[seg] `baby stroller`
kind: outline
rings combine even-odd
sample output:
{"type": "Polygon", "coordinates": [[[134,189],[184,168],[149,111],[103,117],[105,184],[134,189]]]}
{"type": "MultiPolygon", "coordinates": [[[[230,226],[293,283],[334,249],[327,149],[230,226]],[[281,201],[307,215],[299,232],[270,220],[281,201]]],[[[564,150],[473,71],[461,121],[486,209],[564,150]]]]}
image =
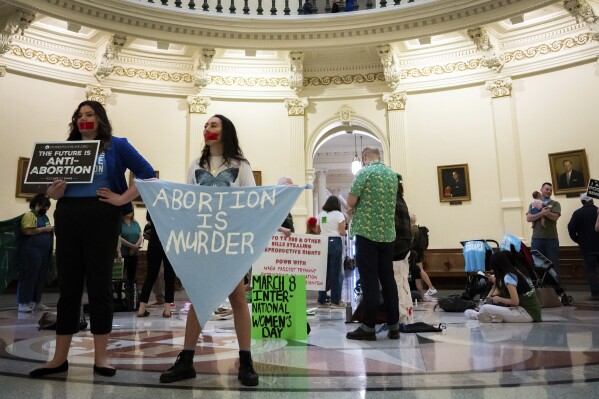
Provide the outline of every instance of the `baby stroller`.
{"type": "Polygon", "coordinates": [[[463,299],[472,300],[478,295],[480,299],[484,299],[491,289],[492,285],[485,276],[484,272],[489,270],[489,260],[494,251],[499,248],[499,243],[491,239],[477,239],[479,240],[462,241],[461,243],[465,260],[465,271],[468,273],[465,291],[461,294],[463,299]],[[489,244],[494,244],[494,248],[489,244]]]}
{"type": "Polygon", "coordinates": [[[537,250],[532,250],[530,251],[533,263],[533,267],[535,274],[537,277],[537,281],[535,281],[535,288],[551,287],[555,289],[556,293],[560,298],[562,305],[567,306],[572,306],[574,302],[572,296],[568,296],[560,286],[555,268],[552,262],[537,250]]]}
{"type": "Polygon", "coordinates": [[[559,284],[557,273],[555,267],[551,261],[537,250],[531,250],[522,242],[517,238],[508,233],[504,237],[500,246],[501,250],[511,252],[513,258],[513,262],[518,266],[527,270],[534,280],[533,283],[536,289],[543,288],[553,288],[560,298],[560,302],[565,306],[573,306],[573,297],[566,294],[559,284]]]}

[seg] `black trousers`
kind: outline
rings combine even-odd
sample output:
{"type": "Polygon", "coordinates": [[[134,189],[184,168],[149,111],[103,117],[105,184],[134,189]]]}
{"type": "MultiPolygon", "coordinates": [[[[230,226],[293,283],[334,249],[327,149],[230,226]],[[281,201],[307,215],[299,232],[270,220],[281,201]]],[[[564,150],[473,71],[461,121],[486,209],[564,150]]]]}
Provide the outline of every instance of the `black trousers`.
{"type": "Polygon", "coordinates": [[[111,332],[113,316],[112,271],[120,233],[121,213],[120,208],[100,201],[97,197],[87,197],[83,198],[63,198],[58,201],[54,215],[56,240],[56,255],[59,289],[60,294],[57,306],[57,335],[67,335],[77,333],[79,329],[82,296],[85,283],[88,291],[90,319],[90,330],[92,334],[107,334],[111,332]]]}
{"type": "Polygon", "coordinates": [[[124,268],[126,272],[126,277],[128,281],[132,282],[136,282],[135,275],[136,277],[136,272],[138,264],[138,256],[136,255],[124,255],[123,258],[124,264],[124,268]]]}
{"type": "Polygon", "coordinates": [[[363,324],[369,327],[374,327],[376,323],[376,314],[380,304],[379,285],[380,284],[385,308],[387,315],[387,324],[392,328],[396,327],[399,321],[399,300],[396,282],[394,277],[393,264],[393,242],[386,243],[373,241],[361,236],[356,236],[356,262],[360,275],[360,279],[363,293],[364,309],[364,315],[363,324]]]}
{"type": "Polygon", "coordinates": [[[176,276],[171,264],[166,255],[160,243],[151,243],[148,245],[147,256],[147,275],[143,285],[140,297],[140,302],[148,303],[152,288],[159,274],[161,263],[164,265],[165,297],[165,302],[170,303],[174,302],[175,282],[176,276]]]}

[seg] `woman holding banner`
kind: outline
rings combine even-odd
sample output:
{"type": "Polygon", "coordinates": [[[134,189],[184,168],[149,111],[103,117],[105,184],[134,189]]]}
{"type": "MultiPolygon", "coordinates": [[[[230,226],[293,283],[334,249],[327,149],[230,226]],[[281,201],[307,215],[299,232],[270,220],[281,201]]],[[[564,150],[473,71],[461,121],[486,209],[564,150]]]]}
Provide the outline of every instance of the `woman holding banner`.
{"type": "Polygon", "coordinates": [[[73,334],[79,331],[80,310],[84,285],[87,286],[90,314],[90,330],[94,337],[94,372],[104,376],[113,376],[117,371],[108,364],[106,350],[113,319],[112,269],[119,239],[122,214],[132,213],[131,201],[140,194],[135,186],[127,187],[125,173],[128,168],[140,179],[150,179],[155,177],[154,169],[134,148],[126,139],[112,136],[112,128],[103,105],[95,101],[83,101],[77,108],[71,118],[70,131],[67,141],[99,140],[99,151],[95,162],[94,177],[92,183],[68,184],[63,180],[54,180],[46,192],[53,199],[58,200],[54,214],[56,241],[56,256],[60,296],[57,306],[56,348],[52,359],[42,367],[29,372],[32,378],[68,371],[68,354],[73,334]]]}
{"type": "MultiPolygon", "coordinates": [[[[190,164],[187,183],[209,186],[223,186],[240,187],[255,186],[252,170],[239,145],[236,129],[233,123],[227,118],[221,115],[215,115],[206,122],[203,133],[205,144],[201,156],[190,164]]],[[[240,364],[238,378],[244,386],[258,386],[259,378],[253,367],[253,362],[251,356],[251,319],[246,299],[243,278],[229,296],[229,300],[233,310],[235,328],[239,345],[240,364]]],[[[192,305],[187,317],[183,350],[179,354],[174,365],[160,376],[160,383],[170,383],[195,377],[196,373],[193,364],[196,345],[202,329],[192,305]]]]}

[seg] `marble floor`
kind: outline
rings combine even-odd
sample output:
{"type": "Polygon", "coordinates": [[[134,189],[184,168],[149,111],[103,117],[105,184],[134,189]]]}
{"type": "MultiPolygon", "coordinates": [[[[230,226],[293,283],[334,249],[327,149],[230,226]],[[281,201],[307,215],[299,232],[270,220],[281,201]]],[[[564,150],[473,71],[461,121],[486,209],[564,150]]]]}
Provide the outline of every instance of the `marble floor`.
{"type": "MultiPolygon", "coordinates": [[[[40,379],[31,379],[27,373],[49,358],[53,352],[54,332],[36,329],[40,313],[18,313],[14,304],[14,294],[0,294],[0,398],[143,398],[322,398],[324,394],[328,398],[508,398],[510,394],[535,398],[596,398],[599,387],[599,303],[586,300],[587,292],[568,292],[575,300],[575,306],[543,310],[543,323],[525,324],[487,324],[465,319],[464,314],[444,312],[434,308],[435,302],[417,302],[414,313],[415,320],[434,325],[445,323],[446,329],[438,333],[403,333],[399,340],[389,340],[382,331],[373,342],[347,340],[344,335],[358,325],[345,323],[345,309],[319,309],[308,318],[312,330],[307,340],[293,341],[277,339],[255,340],[252,344],[255,366],[260,375],[260,386],[255,388],[242,387],[237,380],[237,345],[232,319],[212,317],[198,343],[195,360],[197,378],[172,384],[159,384],[159,373],[172,365],[182,345],[186,315],[178,314],[169,319],[161,318],[162,308],[151,308],[151,317],[138,319],[133,312],[115,312],[113,332],[110,337],[109,354],[112,364],[119,370],[114,377],[97,376],[92,373],[93,356],[91,335],[88,330],[77,334],[70,352],[68,373],[57,374],[40,379]]],[[[177,293],[177,309],[181,308],[187,299],[183,290],[177,293]]],[[[45,294],[44,301],[49,305],[56,304],[57,294],[45,294]]],[[[350,290],[344,290],[344,299],[351,300],[350,290]]],[[[440,297],[453,292],[441,291],[435,296],[440,297]]],[[[309,299],[308,307],[315,306],[315,300],[309,299]]]]}

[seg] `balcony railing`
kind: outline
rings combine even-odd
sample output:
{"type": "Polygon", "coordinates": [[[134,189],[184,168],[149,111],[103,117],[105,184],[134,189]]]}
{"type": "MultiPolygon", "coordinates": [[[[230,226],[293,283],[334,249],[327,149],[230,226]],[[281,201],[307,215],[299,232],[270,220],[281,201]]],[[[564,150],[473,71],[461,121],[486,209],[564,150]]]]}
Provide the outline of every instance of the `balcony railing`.
{"type": "MultiPolygon", "coordinates": [[[[305,0],[201,0],[196,1],[192,0],[186,1],[176,0],[136,0],[140,2],[174,8],[194,11],[227,14],[260,15],[301,15],[305,14],[304,9],[305,0]]],[[[378,2],[371,0],[340,0],[337,2],[339,12],[351,12],[396,6],[403,4],[413,3],[417,0],[381,0],[378,2]]],[[[318,14],[335,12],[333,9],[333,0],[312,0],[312,10],[311,14],[318,14]]]]}

